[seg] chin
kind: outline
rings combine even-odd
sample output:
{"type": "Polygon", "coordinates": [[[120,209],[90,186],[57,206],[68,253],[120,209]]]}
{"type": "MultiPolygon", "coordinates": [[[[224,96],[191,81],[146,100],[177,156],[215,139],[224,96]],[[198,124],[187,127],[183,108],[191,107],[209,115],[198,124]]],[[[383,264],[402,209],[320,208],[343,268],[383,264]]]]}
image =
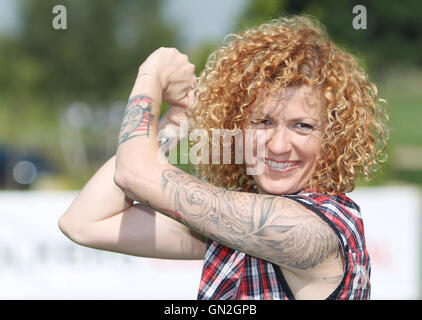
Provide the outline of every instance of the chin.
{"type": "Polygon", "coordinates": [[[279,183],[257,183],[258,187],[259,193],[266,194],[276,195],[293,194],[298,192],[302,189],[297,187],[291,186],[282,185],[279,183]]]}

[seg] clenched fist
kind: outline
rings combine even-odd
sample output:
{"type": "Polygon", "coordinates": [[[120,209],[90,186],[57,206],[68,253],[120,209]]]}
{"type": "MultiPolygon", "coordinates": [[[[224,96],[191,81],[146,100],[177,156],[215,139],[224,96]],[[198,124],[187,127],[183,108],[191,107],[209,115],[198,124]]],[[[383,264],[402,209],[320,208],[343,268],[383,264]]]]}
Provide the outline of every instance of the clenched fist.
{"type": "Polygon", "coordinates": [[[139,68],[138,74],[145,73],[154,74],[160,83],[162,94],[162,99],[171,105],[186,107],[188,104],[188,95],[191,90],[196,78],[194,72],[195,66],[189,62],[188,57],[184,54],[180,53],[176,48],[168,48],[162,47],[153,52],[142,64],[139,68]]]}

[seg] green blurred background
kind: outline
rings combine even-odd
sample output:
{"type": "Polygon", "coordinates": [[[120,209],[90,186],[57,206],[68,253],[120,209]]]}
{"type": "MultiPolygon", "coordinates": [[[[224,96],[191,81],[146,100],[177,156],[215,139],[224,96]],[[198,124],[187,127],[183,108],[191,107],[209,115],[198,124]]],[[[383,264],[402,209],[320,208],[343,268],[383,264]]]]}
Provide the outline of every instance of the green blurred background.
{"type": "MultiPolygon", "coordinates": [[[[81,189],[99,166],[115,153],[118,133],[123,111],[140,63],[154,50],[161,46],[174,46],[187,54],[195,65],[197,74],[201,71],[208,56],[225,37],[201,40],[194,43],[187,41],[190,32],[201,32],[197,28],[187,29],[182,19],[178,21],[168,18],[179,9],[187,16],[197,14],[176,5],[177,0],[168,8],[169,1],[151,0],[92,0],[88,1],[78,0],[21,0],[14,2],[17,18],[13,31],[0,33],[0,188],[5,189],[81,189]],[[67,8],[67,30],[55,30],[52,26],[53,15],[52,8],[59,3],[67,8]]],[[[326,26],[329,34],[337,44],[358,57],[379,89],[379,97],[387,100],[387,110],[391,120],[392,130],[387,161],[369,185],[406,184],[422,186],[422,110],[420,103],[422,96],[422,2],[409,0],[397,1],[374,0],[370,1],[245,0],[232,17],[231,29],[225,33],[231,33],[285,14],[307,13],[316,17],[326,26]],[[356,30],[352,27],[353,7],[359,4],[367,8],[367,29],[356,30]]]]}

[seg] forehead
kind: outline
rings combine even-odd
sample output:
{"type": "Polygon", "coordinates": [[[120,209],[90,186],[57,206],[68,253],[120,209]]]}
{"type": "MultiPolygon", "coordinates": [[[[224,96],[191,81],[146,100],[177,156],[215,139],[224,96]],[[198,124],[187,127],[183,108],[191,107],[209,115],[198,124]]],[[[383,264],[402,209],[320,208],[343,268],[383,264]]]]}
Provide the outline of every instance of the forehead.
{"type": "Polygon", "coordinates": [[[303,116],[307,115],[312,116],[322,117],[323,105],[323,101],[321,93],[319,89],[307,86],[294,86],[283,88],[276,92],[271,92],[265,89],[260,92],[254,107],[255,112],[259,111],[265,114],[271,115],[278,114],[295,114],[303,116]]]}

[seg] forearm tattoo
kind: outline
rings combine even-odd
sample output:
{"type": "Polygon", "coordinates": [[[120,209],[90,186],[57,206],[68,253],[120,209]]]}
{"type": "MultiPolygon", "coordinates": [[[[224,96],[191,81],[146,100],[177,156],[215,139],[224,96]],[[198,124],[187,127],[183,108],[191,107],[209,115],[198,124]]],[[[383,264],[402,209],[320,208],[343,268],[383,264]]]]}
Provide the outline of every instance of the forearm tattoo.
{"type": "Polygon", "coordinates": [[[274,196],[229,191],[218,188],[178,170],[167,169],[162,174],[162,190],[174,205],[174,210],[159,211],[179,221],[208,238],[215,240],[227,246],[244,252],[250,255],[270,261],[282,266],[287,266],[302,269],[311,268],[319,264],[337,252],[339,243],[334,233],[327,224],[310,212],[306,212],[300,205],[288,199],[274,196]]]}
{"type": "Polygon", "coordinates": [[[124,117],[120,131],[118,144],[119,145],[132,138],[138,136],[149,136],[153,121],[154,116],[151,112],[152,108],[153,99],[148,96],[144,95],[137,95],[130,98],[125,111],[124,117]]]}

